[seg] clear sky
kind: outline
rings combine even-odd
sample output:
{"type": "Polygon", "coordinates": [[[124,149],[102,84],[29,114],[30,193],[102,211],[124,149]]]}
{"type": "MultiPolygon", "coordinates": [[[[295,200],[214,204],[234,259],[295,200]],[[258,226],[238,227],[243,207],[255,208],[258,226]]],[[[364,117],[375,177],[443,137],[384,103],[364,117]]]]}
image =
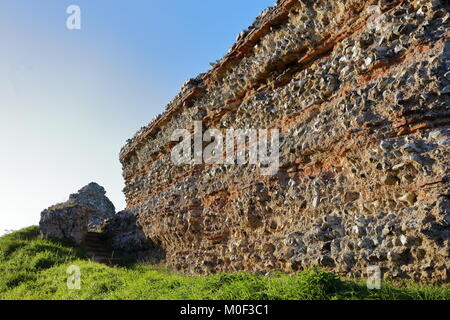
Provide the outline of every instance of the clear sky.
{"type": "Polygon", "coordinates": [[[260,11],[273,4],[275,0],[179,0],[165,1],[143,0],[0,0],[0,233],[6,229],[16,229],[39,223],[40,211],[53,204],[67,200],[69,195],[92,181],[102,184],[118,210],[124,209],[123,182],[118,154],[125,141],[157,114],[161,112],[186,80],[210,69],[209,63],[221,58],[232,45],[237,34],[251,24],[260,11]],[[74,4],[81,8],[81,30],[66,29],[67,7],[74,4]]]}

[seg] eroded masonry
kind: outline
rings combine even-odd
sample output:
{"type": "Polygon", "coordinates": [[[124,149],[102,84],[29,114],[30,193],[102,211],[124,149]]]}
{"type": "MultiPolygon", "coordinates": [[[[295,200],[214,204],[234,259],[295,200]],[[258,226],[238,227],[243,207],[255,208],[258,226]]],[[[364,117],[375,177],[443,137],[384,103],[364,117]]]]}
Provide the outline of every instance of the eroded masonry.
{"type": "Polygon", "coordinates": [[[239,35],[236,44],[209,72],[187,82],[163,114],[137,133],[120,152],[128,209],[135,215],[145,235],[164,250],[166,263],[174,269],[198,273],[239,271],[264,272],[278,269],[289,273],[316,265],[343,275],[363,276],[368,266],[379,266],[387,278],[409,278],[424,281],[448,281],[450,272],[450,60],[449,5],[447,1],[351,0],[317,1],[282,0],[274,7],[263,11],[250,28],[239,35]],[[276,176],[262,176],[256,166],[174,165],[171,160],[171,135],[176,128],[192,128],[193,121],[202,121],[204,129],[251,128],[280,128],[280,170],[276,176]]]}

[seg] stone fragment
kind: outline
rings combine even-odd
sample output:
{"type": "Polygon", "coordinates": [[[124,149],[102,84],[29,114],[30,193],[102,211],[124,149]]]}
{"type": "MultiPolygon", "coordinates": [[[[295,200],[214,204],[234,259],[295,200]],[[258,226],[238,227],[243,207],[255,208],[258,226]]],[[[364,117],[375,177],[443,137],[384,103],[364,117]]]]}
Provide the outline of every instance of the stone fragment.
{"type": "Polygon", "coordinates": [[[398,198],[399,201],[404,202],[412,206],[413,205],[415,204],[417,198],[416,194],[412,193],[408,193],[398,198]]]}
{"type": "Polygon", "coordinates": [[[386,185],[395,185],[397,183],[398,179],[397,177],[390,175],[385,175],[382,179],[382,183],[386,185]]]}
{"type": "Polygon", "coordinates": [[[149,259],[154,263],[158,263],[165,257],[165,253],[163,249],[152,241],[148,239],[137,219],[138,217],[129,210],[126,210],[118,213],[110,219],[106,220],[101,224],[100,229],[102,233],[113,249],[122,251],[128,254],[133,254],[145,257],[148,261],[149,259]]]}
{"type": "Polygon", "coordinates": [[[55,205],[45,210],[41,214],[41,219],[39,224],[42,237],[48,239],[69,239],[78,244],[82,243],[86,235],[90,231],[96,231],[100,224],[105,220],[114,216],[115,212],[114,206],[111,202],[105,195],[106,193],[104,188],[95,183],[90,184],[80,189],[78,193],[70,195],[68,202],[55,205]]]}
{"type": "Polygon", "coordinates": [[[312,202],[312,206],[315,208],[316,208],[318,207],[320,203],[320,199],[319,197],[315,197],[312,202]]]}
{"type": "Polygon", "coordinates": [[[387,151],[392,149],[393,147],[393,143],[388,141],[382,141],[380,144],[381,149],[387,151]]]}
{"type": "Polygon", "coordinates": [[[96,183],[91,183],[81,189],[77,193],[70,195],[69,199],[69,203],[74,203],[79,204],[86,207],[90,207],[94,209],[89,217],[89,230],[94,231],[98,228],[103,221],[114,216],[115,214],[115,208],[112,202],[106,197],[106,193],[105,189],[96,183]]]}
{"type": "Polygon", "coordinates": [[[448,86],[443,87],[442,91],[441,89],[441,94],[450,94],[450,85],[446,85],[448,86]]]}

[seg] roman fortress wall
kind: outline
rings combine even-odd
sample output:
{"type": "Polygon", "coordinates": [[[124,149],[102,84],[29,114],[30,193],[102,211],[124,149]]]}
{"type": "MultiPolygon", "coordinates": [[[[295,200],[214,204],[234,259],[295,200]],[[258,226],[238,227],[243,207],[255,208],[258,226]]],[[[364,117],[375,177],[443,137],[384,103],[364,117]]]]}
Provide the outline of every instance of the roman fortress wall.
{"type": "Polygon", "coordinates": [[[165,112],[136,134],[120,152],[128,210],[135,214],[145,235],[164,249],[166,263],[174,269],[198,274],[235,271],[266,272],[273,270],[292,272],[316,266],[347,276],[363,277],[368,266],[379,266],[387,278],[411,278],[421,281],[448,281],[450,270],[450,17],[447,1],[357,0],[280,0],[277,5],[262,12],[249,29],[241,33],[233,47],[210,71],[186,82],[178,96],[168,105],[165,112]],[[171,136],[175,129],[193,130],[193,121],[202,121],[204,129],[280,129],[280,168],[276,175],[262,175],[258,166],[193,164],[177,166],[171,160],[172,148],[171,136]]]}

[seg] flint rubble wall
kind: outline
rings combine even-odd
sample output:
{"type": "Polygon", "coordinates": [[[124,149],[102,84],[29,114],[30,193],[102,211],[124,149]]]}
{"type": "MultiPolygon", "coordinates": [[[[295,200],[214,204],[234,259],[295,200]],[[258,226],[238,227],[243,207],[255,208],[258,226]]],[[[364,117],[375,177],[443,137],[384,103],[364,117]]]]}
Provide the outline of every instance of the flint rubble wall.
{"type": "Polygon", "coordinates": [[[450,165],[450,73],[449,8],[445,1],[359,0],[312,1],[282,0],[273,8],[265,10],[248,30],[240,34],[235,45],[209,72],[187,82],[165,112],[136,134],[120,152],[128,209],[136,214],[145,234],[165,250],[167,263],[175,269],[197,273],[246,271],[261,272],[276,270],[291,272],[315,266],[352,276],[363,276],[368,265],[378,265],[387,277],[410,278],[423,281],[448,281],[450,266],[450,165]],[[261,176],[256,166],[218,166],[198,165],[176,166],[171,162],[171,135],[175,129],[191,129],[194,120],[202,120],[204,129],[277,128],[281,131],[281,168],[276,176],[261,176]]]}

